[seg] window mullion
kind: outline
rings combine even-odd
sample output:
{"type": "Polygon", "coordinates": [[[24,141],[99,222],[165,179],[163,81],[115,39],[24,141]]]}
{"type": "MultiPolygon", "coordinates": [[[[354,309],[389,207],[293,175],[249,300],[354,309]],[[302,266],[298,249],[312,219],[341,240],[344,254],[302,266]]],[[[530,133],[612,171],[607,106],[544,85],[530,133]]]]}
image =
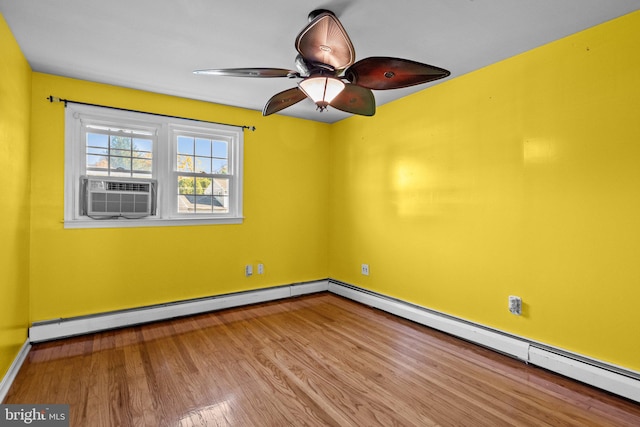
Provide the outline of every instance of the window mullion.
{"type": "Polygon", "coordinates": [[[172,177],[173,165],[171,161],[173,154],[172,149],[172,145],[169,139],[169,128],[165,122],[161,128],[157,139],[156,150],[158,154],[158,158],[156,174],[158,180],[161,184],[158,195],[159,199],[159,207],[161,207],[161,218],[168,218],[173,217],[173,212],[171,200],[171,196],[175,190],[172,185],[173,181],[172,177]]]}

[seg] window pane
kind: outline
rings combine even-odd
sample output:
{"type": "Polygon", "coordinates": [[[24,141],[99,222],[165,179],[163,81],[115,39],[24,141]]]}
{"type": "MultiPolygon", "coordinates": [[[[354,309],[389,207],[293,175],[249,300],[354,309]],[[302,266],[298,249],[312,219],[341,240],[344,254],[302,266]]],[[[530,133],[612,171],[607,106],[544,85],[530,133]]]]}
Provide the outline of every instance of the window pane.
{"type": "Polygon", "coordinates": [[[180,195],[178,195],[178,213],[191,213],[195,212],[194,200],[193,199],[194,196],[180,195]]]}
{"type": "Polygon", "coordinates": [[[110,169],[113,171],[123,172],[127,171],[131,171],[132,158],[112,157],[110,159],[110,169]]]}
{"type": "Polygon", "coordinates": [[[139,159],[133,159],[133,169],[137,171],[145,171],[151,173],[152,171],[152,162],[151,160],[139,159]]]}
{"type": "Polygon", "coordinates": [[[196,194],[212,194],[211,184],[212,180],[211,178],[196,178],[196,194]]]}
{"type": "Polygon", "coordinates": [[[113,149],[118,149],[131,150],[131,138],[129,137],[123,137],[119,136],[111,135],[111,139],[110,146],[113,149]]]}
{"type": "Polygon", "coordinates": [[[96,168],[105,169],[105,171],[108,167],[108,162],[107,158],[103,156],[87,155],[86,162],[87,168],[96,168]]]}
{"type": "Polygon", "coordinates": [[[210,174],[211,172],[211,159],[208,157],[196,157],[196,162],[195,171],[201,173],[205,173],[210,174]]]}
{"type": "Polygon", "coordinates": [[[194,153],[194,139],[189,137],[182,136],[178,136],[177,152],[180,154],[189,154],[193,155],[194,153]]]}
{"type": "Polygon", "coordinates": [[[177,164],[177,170],[180,171],[193,172],[194,170],[194,164],[193,157],[191,156],[182,155],[178,155],[177,164]]]}
{"type": "Polygon", "coordinates": [[[212,206],[212,197],[210,196],[203,196],[199,195],[201,196],[196,196],[195,202],[196,206],[196,212],[199,213],[210,213],[213,211],[212,206]]]}
{"type": "Polygon", "coordinates": [[[229,213],[229,179],[215,179],[212,185],[213,197],[213,207],[215,212],[222,213],[229,213]]]}
{"type": "Polygon", "coordinates": [[[89,133],[87,133],[87,146],[108,148],[108,135],[89,133]]]}
{"type": "Polygon", "coordinates": [[[228,166],[228,161],[225,159],[213,159],[213,169],[215,174],[227,174],[229,173],[228,166]]]}
{"type": "Polygon", "coordinates": [[[217,196],[222,195],[228,195],[229,193],[229,179],[224,178],[226,179],[215,179],[213,180],[212,189],[212,194],[217,196]]]}
{"type": "Polygon", "coordinates": [[[178,194],[195,194],[195,177],[190,177],[178,176],[178,194]]]}
{"type": "Polygon", "coordinates": [[[228,144],[227,142],[219,141],[213,141],[213,157],[224,158],[228,158],[228,144]]]}
{"type": "Polygon", "coordinates": [[[211,157],[211,140],[207,139],[197,138],[195,141],[195,154],[199,156],[211,157]]]}
{"type": "Polygon", "coordinates": [[[224,213],[228,212],[229,198],[228,196],[214,196],[213,201],[213,207],[214,211],[220,213],[224,213]]]}
{"type": "Polygon", "coordinates": [[[151,152],[153,147],[153,143],[151,139],[146,139],[134,138],[133,141],[133,148],[134,150],[151,152]]]}

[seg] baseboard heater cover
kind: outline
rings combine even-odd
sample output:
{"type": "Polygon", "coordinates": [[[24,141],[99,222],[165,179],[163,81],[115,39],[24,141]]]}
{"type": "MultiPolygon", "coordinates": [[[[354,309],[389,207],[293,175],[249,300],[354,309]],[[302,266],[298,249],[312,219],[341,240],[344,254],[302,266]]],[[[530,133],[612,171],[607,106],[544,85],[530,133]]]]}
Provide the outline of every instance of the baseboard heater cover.
{"type": "Polygon", "coordinates": [[[573,379],[640,403],[640,373],[571,353],[499,331],[404,301],[331,279],[315,281],[236,293],[102,314],[34,323],[29,330],[29,342],[34,343],[168,319],[308,294],[327,291],[469,341],[573,379]]]}
{"type": "Polygon", "coordinates": [[[529,363],[576,380],[627,398],[640,403],[640,375],[617,367],[608,365],[602,362],[589,360],[582,357],[564,354],[542,347],[532,345],[529,354],[529,363]]]}
{"type": "Polygon", "coordinates": [[[236,307],[288,298],[328,290],[328,280],[323,280],[315,281],[234,293],[156,305],[65,319],[59,319],[34,323],[29,329],[29,341],[35,343],[135,325],[236,307]]]}
{"type": "Polygon", "coordinates": [[[334,293],[381,310],[466,340],[492,349],[524,361],[528,360],[529,343],[523,341],[512,336],[488,329],[466,321],[396,299],[342,283],[330,281],[329,290],[334,293]]]}
{"type": "Polygon", "coordinates": [[[329,291],[344,297],[452,335],[511,356],[534,365],[640,403],[640,373],[615,366],[599,361],[496,330],[384,295],[330,279],[329,291]]]}

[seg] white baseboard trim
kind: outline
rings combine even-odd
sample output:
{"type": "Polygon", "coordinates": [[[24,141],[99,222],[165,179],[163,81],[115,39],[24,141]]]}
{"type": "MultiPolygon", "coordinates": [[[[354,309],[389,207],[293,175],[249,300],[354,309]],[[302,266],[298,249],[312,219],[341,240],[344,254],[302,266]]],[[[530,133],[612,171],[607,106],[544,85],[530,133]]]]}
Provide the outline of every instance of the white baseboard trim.
{"type": "Polygon", "coordinates": [[[213,311],[282,299],[328,290],[328,280],[321,280],[317,281],[289,285],[189,300],[132,309],[66,319],[60,319],[34,323],[29,329],[29,340],[34,343],[124,327],[213,311]]]}
{"type": "Polygon", "coordinates": [[[30,342],[39,342],[79,335],[230,308],[327,291],[469,341],[521,360],[640,403],[640,373],[615,366],[548,346],[419,306],[337,281],[322,280],[236,293],[88,316],[35,323],[29,328],[29,339],[0,385],[0,402],[7,392],[30,347],[30,342]]]}
{"type": "Polygon", "coordinates": [[[329,280],[329,291],[355,301],[384,311],[497,351],[551,371],[640,403],[640,373],[615,366],[593,359],[571,353],[476,324],[425,308],[347,284],[329,280]]]}
{"type": "Polygon", "coordinates": [[[31,348],[30,341],[27,339],[19,351],[13,362],[10,366],[7,372],[4,376],[0,382],[0,403],[2,403],[7,395],[11,386],[13,383],[19,371],[31,348]]]}

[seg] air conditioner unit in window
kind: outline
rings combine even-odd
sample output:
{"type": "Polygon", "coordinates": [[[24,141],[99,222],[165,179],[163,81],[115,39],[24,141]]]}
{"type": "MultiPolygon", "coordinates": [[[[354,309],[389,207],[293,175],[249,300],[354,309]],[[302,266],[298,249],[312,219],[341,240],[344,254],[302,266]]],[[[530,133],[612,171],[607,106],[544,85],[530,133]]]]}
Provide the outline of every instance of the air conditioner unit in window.
{"type": "Polygon", "coordinates": [[[82,176],[81,181],[81,206],[82,214],[91,217],[112,217],[139,218],[155,214],[156,204],[156,181],[151,179],[121,178],[82,176]]]}

